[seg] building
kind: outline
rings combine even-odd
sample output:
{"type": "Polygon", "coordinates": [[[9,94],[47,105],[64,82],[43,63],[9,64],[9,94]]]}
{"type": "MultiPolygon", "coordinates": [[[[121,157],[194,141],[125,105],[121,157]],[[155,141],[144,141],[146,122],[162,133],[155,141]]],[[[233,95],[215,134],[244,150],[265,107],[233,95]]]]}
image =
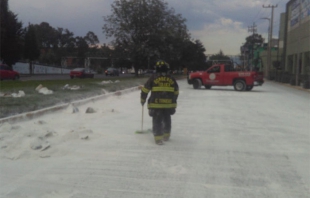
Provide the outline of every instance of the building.
{"type": "MultiPolygon", "coordinates": [[[[282,63],[282,67],[284,71],[289,72],[292,76],[293,80],[295,80],[297,85],[304,76],[310,76],[310,0],[290,0],[286,5],[285,21],[284,28],[283,48],[282,63]]],[[[282,44],[280,41],[280,49],[282,44]]]]}

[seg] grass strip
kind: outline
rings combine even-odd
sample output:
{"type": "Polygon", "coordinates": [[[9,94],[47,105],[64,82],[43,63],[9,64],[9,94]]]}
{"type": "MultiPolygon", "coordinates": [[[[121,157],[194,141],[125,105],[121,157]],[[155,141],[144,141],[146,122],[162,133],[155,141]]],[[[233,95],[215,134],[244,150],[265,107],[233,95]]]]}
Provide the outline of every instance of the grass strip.
{"type": "Polygon", "coordinates": [[[10,116],[18,114],[37,110],[52,106],[71,102],[77,100],[79,100],[102,94],[106,91],[111,92],[128,88],[138,86],[145,83],[148,77],[135,77],[131,78],[124,78],[102,79],[86,79],[52,80],[44,80],[22,81],[0,81],[0,92],[5,94],[18,93],[19,90],[24,91],[26,95],[23,97],[18,98],[8,97],[0,97],[0,118],[4,118],[10,116]],[[53,91],[53,94],[47,95],[39,93],[35,90],[40,84],[48,89],[53,91]],[[64,89],[64,86],[68,84],[70,86],[80,86],[81,88],[77,90],[70,90],[64,89]],[[113,83],[102,83],[109,81],[110,79],[113,83]]]}

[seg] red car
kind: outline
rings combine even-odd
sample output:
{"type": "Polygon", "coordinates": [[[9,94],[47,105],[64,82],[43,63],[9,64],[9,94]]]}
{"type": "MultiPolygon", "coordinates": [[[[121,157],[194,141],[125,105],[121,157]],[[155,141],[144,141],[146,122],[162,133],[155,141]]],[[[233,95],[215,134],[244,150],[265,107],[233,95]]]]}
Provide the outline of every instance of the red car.
{"type": "Polygon", "coordinates": [[[88,71],[84,68],[76,68],[70,71],[70,77],[71,79],[76,78],[94,78],[94,74],[89,72],[86,72],[88,71]]]}
{"type": "Polygon", "coordinates": [[[0,64],[0,80],[9,79],[18,80],[20,78],[20,74],[16,71],[13,70],[8,66],[4,64],[0,64]]]}

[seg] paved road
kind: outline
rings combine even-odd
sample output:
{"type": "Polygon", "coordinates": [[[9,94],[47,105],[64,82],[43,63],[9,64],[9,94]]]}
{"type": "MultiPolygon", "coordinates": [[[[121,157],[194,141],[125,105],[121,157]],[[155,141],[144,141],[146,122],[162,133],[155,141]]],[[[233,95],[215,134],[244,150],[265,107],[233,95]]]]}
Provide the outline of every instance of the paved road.
{"type": "MultiPolygon", "coordinates": [[[[31,134],[52,127],[59,137],[61,132],[68,132],[48,150],[49,153],[29,151],[12,161],[1,156],[0,170],[1,174],[0,197],[32,197],[59,197],[82,198],[88,197],[105,198],[251,198],[310,198],[310,151],[309,120],[310,116],[309,93],[287,87],[269,81],[261,87],[256,87],[250,92],[235,92],[232,87],[214,87],[210,90],[195,90],[183,80],[179,81],[180,89],[177,112],[173,117],[172,140],[161,146],[155,145],[151,134],[134,134],[133,130],[140,129],[141,110],[138,91],[119,96],[114,99],[92,103],[97,108],[98,114],[86,115],[81,114],[72,115],[62,112],[40,117],[43,126],[34,126],[38,119],[20,123],[26,130],[35,127],[31,134]],[[89,129],[93,131],[88,142],[73,137],[72,131],[89,129]],[[108,112],[107,108],[114,108],[108,112]]],[[[144,115],[144,129],[151,128],[151,119],[144,115]]],[[[80,112],[87,107],[80,106],[80,112]]]]}

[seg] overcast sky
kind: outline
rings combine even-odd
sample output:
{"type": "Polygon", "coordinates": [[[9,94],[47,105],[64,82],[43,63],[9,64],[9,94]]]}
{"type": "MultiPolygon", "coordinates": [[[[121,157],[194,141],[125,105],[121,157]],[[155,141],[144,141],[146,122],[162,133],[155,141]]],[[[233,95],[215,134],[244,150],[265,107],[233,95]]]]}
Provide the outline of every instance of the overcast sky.
{"type": "MultiPolygon", "coordinates": [[[[263,5],[279,5],[274,10],[273,37],[278,38],[278,31],[279,27],[280,13],[285,12],[285,7],[288,0],[167,0],[169,8],[174,8],[176,12],[180,14],[187,19],[187,26],[193,38],[201,40],[206,49],[206,54],[212,54],[217,53],[221,50],[227,55],[236,55],[240,53],[240,46],[245,42],[245,38],[251,34],[247,29],[255,23],[257,27],[257,33],[262,35],[267,40],[267,35],[269,22],[259,18],[266,17],[271,18],[271,8],[263,8],[263,5]]],[[[9,0],[9,9],[18,15],[18,19],[23,22],[25,27],[28,23],[39,24],[42,22],[47,22],[54,28],[60,27],[68,29],[73,32],[76,36],[85,36],[88,31],[93,31],[98,37],[101,44],[109,42],[102,32],[102,27],[104,23],[103,16],[111,14],[111,4],[114,0],[18,0],[9,0]]]]}

